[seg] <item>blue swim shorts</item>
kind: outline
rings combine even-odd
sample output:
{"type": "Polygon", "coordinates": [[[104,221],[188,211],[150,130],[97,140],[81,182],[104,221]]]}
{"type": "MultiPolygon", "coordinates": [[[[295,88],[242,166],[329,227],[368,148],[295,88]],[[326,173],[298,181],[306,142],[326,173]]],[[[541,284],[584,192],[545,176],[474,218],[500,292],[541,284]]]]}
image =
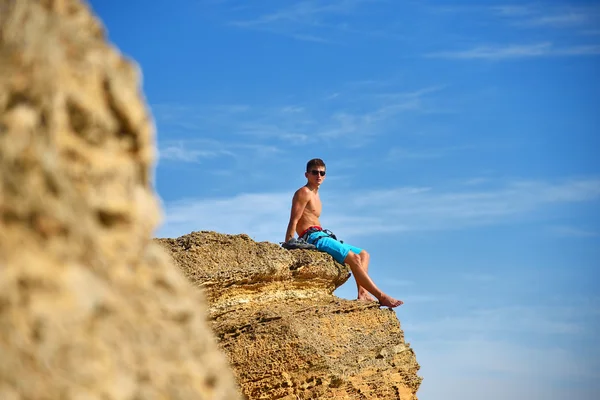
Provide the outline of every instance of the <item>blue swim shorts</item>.
{"type": "Polygon", "coordinates": [[[307,242],[315,245],[318,250],[325,252],[333,256],[334,259],[341,264],[343,264],[350,250],[358,255],[363,249],[341,242],[330,237],[324,231],[316,231],[308,235],[307,242]],[[322,238],[317,241],[320,236],[322,238]]]}

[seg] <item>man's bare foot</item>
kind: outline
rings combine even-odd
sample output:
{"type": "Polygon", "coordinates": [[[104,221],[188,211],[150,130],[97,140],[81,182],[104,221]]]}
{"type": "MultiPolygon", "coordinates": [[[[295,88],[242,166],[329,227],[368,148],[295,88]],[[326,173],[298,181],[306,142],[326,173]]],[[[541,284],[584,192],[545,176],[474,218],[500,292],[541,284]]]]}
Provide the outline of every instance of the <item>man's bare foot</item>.
{"type": "Polygon", "coordinates": [[[363,292],[358,294],[357,300],[361,301],[370,302],[375,302],[378,300],[372,296],[367,292],[363,292]]]}
{"type": "Polygon", "coordinates": [[[379,302],[381,306],[392,308],[399,306],[403,304],[403,301],[395,299],[385,294],[383,294],[380,299],[379,302]]]}

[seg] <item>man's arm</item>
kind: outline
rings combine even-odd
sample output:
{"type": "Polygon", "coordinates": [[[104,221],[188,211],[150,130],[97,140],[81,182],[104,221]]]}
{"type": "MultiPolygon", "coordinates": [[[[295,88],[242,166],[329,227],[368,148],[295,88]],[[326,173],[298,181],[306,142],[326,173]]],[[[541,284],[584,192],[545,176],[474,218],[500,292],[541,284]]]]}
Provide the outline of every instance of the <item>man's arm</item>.
{"type": "Polygon", "coordinates": [[[285,242],[286,242],[293,238],[295,234],[297,224],[300,219],[301,218],[307,204],[310,199],[309,190],[305,188],[301,188],[295,193],[292,201],[292,205],[291,209],[290,218],[286,233],[285,242]]]}

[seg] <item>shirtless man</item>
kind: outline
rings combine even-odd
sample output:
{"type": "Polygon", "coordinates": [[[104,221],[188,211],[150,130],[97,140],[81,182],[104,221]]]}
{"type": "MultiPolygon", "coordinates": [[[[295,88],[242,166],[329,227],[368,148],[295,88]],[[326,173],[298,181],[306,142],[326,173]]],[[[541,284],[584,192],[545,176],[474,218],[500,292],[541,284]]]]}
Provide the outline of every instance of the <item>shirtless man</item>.
{"type": "Polygon", "coordinates": [[[286,242],[293,238],[296,232],[300,238],[304,237],[307,242],[315,245],[318,250],[326,252],[331,255],[340,263],[349,265],[357,283],[358,295],[358,300],[365,301],[374,301],[369,292],[375,296],[381,305],[392,308],[404,303],[387,295],[378,288],[368,275],[369,254],[363,249],[340,242],[332,238],[321,228],[319,220],[322,209],[322,205],[318,192],[320,186],[325,179],[326,169],[324,162],[320,159],[312,159],[307,164],[305,176],[307,180],[307,184],[296,191],[293,198],[290,218],[285,238],[286,242]]]}

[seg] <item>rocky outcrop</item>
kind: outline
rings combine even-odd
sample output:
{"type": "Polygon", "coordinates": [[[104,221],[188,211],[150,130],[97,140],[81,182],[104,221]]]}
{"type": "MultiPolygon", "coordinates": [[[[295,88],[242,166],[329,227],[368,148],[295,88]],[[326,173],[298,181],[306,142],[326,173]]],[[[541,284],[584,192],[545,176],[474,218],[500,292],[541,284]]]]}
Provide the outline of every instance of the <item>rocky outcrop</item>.
{"type": "Polygon", "coordinates": [[[75,0],[0,0],[0,399],[239,399],[233,376],[206,323],[204,303],[199,290],[193,288],[160,247],[150,239],[159,217],[157,202],[149,182],[154,154],[152,124],[138,88],[139,78],[136,68],[105,42],[102,26],[85,5],[75,0]]]}
{"type": "Polygon", "coordinates": [[[377,304],[345,300],[333,296],[332,292],[350,277],[347,267],[336,263],[328,254],[309,250],[285,250],[276,244],[265,242],[257,243],[246,235],[227,235],[204,231],[192,233],[175,239],[156,239],[167,250],[189,279],[206,293],[213,330],[218,337],[221,348],[225,350],[244,394],[250,399],[389,399],[414,400],[421,381],[417,374],[419,367],[413,351],[406,342],[394,310],[379,308],[377,304]]]}

